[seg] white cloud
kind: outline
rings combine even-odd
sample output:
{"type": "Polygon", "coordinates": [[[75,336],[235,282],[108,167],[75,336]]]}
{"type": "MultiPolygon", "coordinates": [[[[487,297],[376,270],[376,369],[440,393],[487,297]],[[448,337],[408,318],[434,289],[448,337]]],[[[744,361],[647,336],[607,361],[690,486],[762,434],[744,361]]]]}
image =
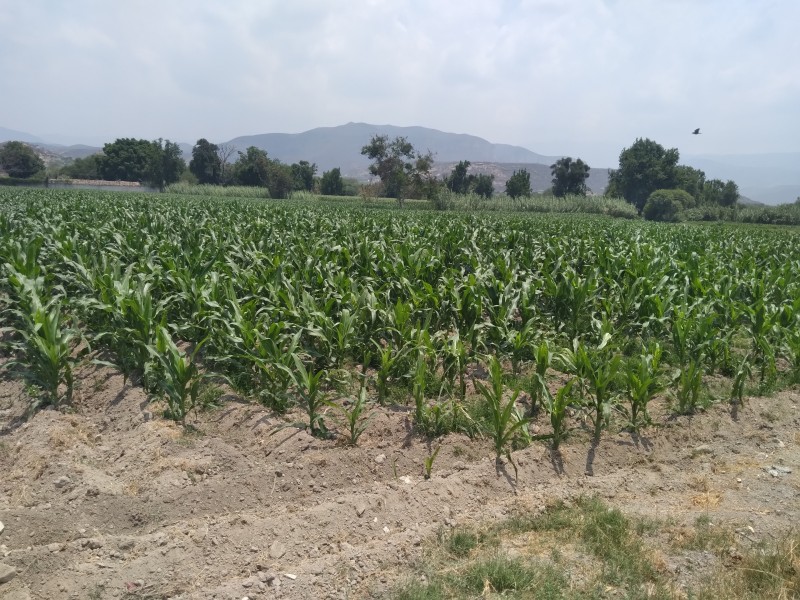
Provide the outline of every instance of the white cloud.
{"type": "Polygon", "coordinates": [[[587,0],[583,2],[443,0],[352,0],[346,3],[327,0],[241,0],[230,2],[141,0],[131,4],[81,0],[62,5],[44,0],[0,1],[0,77],[6,88],[0,98],[1,125],[34,133],[57,132],[89,137],[108,136],[166,137],[191,142],[202,136],[221,141],[240,134],[300,130],[352,121],[423,125],[479,135],[496,142],[519,143],[541,153],[583,156],[593,165],[613,164],[620,150],[642,136],[690,153],[798,150],[800,91],[800,41],[793,28],[800,19],[800,5],[792,0],[753,3],[746,0],[673,1],[637,0],[587,0]],[[687,137],[699,125],[708,135],[687,137]]]}

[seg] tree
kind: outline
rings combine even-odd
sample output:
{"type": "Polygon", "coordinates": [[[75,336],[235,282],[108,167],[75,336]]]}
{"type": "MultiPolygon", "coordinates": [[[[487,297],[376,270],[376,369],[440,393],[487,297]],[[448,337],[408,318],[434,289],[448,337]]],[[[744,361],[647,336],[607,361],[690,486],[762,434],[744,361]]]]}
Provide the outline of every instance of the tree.
{"type": "Polygon", "coordinates": [[[291,167],[280,162],[269,158],[267,152],[251,145],[244,153],[239,151],[239,156],[232,170],[232,181],[239,185],[263,187],[268,189],[270,196],[274,198],[286,198],[293,187],[293,179],[291,167]]]}
{"type": "Polygon", "coordinates": [[[675,189],[677,181],[676,169],[679,158],[679,153],[677,149],[666,149],[655,141],[638,138],[630,148],[623,149],[619,158],[619,168],[609,172],[609,187],[606,191],[607,195],[619,195],[632,204],[641,212],[647,199],[653,191],[661,189],[675,189]]]}
{"type": "Polygon", "coordinates": [[[416,152],[412,144],[405,137],[400,136],[390,141],[388,135],[374,135],[368,144],[362,147],[361,154],[366,156],[373,161],[369,168],[370,173],[380,178],[383,188],[383,194],[388,197],[396,198],[401,205],[403,200],[408,194],[412,186],[419,188],[427,188],[430,171],[434,158],[430,152],[424,155],[416,152]]]}
{"type": "Polygon", "coordinates": [[[291,167],[282,163],[278,159],[272,160],[268,160],[268,189],[272,198],[287,198],[293,187],[294,181],[291,167]]]}
{"type": "Polygon", "coordinates": [[[94,154],[81,158],[77,158],[71,163],[63,167],[61,172],[73,179],[80,179],[95,180],[100,178],[99,173],[99,154],[94,154]]]}
{"type": "Polygon", "coordinates": [[[530,174],[525,168],[518,171],[514,171],[512,175],[506,183],[506,194],[514,199],[522,196],[530,196],[531,194],[530,174]]]}
{"type": "Polygon", "coordinates": [[[320,192],[324,195],[343,195],[344,191],[344,184],[341,175],[340,167],[339,169],[338,167],[323,173],[320,185],[320,192]]]}
{"type": "Polygon", "coordinates": [[[484,174],[479,174],[475,176],[474,183],[474,192],[479,195],[485,198],[491,198],[494,192],[494,175],[484,174]]]}
{"type": "Polygon", "coordinates": [[[441,186],[432,172],[434,160],[431,151],[425,154],[417,154],[413,166],[410,178],[412,185],[411,197],[420,198],[433,199],[437,194],[441,186]]]}
{"type": "Polygon", "coordinates": [[[10,177],[19,178],[29,178],[44,170],[45,164],[35,151],[28,145],[18,141],[9,141],[0,148],[0,168],[7,172],[10,177]]]}
{"type": "Polygon", "coordinates": [[[219,147],[215,144],[208,142],[204,137],[197,141],[192,150],[192,158],[189,164],[189,169],[197,178],[199,184],[218,184],[222,182],[222,163],[219,153],[219,147]]]}
{"type": "Polygon", "coordinates": [[[678,189],[664,189],[654,191],[648,198],[643,208],[642,213],[645,219],[656,221],[676,221],[680,212],[685,209],[694,206],[695,200],[688,192],[678,189]]]}
{"type": "Polygon", "coordinates": [[[452,170],[450,175],[446,179],[446,185],[449,190],[455,193],[462,194],[468,193],[473,178],[468,175],[468,168],[471,163],[466,160],[459,162],[452,170]]]}
{"type": "Polygon", "coordinates": [[[266,152],[253,146],[249,146],[244,153],[240,151],[238,158],[233,167],[234,179],[235,183],[246,186],[268,187],[269,181],[269,175],[270,161],[266,152]]]}
{"type": "Polygon", "coordinates": [[[705,181],[705,173],[701,170],[691,167],[683,165],[678,165],[675,170],[675,183],[677,189],[681,189],[692,195],[698,202],[702,200],[705,181]]]}
{"type": "Polygon", "coordinates": [[[706,181],[702,191],[702,199],[704,203],[722,206],[732,206],[737,202],[739,195],[738,187],[736,183],[732,181],[724,182],[718,179],[714,179],[706,181]]]}
{"type": "Polygon", "coordinates": [[[571,157],[565,157],[560,159],[550,166],[552,177],[552,192],[554,196],[562,197],[569,194],[576,195],[585,196],[588,189],[586,184],[590,171],[590,167],[579,158],[574,163],[571,157]]]}
{"type": "Polygon", "coordinates": [[[149,166],[154,159],[156,150],[153,142],[144,139],[120,138],[111,143],[104,144],[103,154],[98,161],[98,169],[101,179],[106,180],[137,181],[141,182],[146,179],[149,166]]]}
{"type": "Polygon", "coordinates": [[[143,180],[152,186],[157,188],[163,192],[170,183],[174,183],[180,179],[182,174],[186,169],[186,163],[183,159],[180,146],[176,143],[168,140],[159,139],[153,143],[153,152],[143,180]]]}
{"type": "Polygon", "coordinates": [[[291,170],[293,182],[293,190],[299,190],[312,191],[314,186],[314,180],[317,170],[317,164],[311,164],[307,161],[302,160],[298,163],[291,164],[291,170]]]}
{"type": "Polygon", "coordinates": [[[228,144],[217,144],[217,155],[219,159],[221,168],[221,183],[227,183],[230,177],[231,165],[231,158],[236,150],[235,146],[228,144]]]}
{"type": "Polygon", "coordinates": [[[722,195],[720,199],[720,204],[723,206],[733,206],[738,202],[739,196],[739,192],[738,185],[734,181],[730,180],[724,184],[722,195]]]}

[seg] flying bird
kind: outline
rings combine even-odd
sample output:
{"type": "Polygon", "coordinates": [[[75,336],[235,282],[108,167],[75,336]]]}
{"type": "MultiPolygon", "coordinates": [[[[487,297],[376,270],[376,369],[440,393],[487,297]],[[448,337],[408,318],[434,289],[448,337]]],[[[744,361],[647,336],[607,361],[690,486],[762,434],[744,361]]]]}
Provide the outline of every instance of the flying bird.
{"type": "Polygon", "coordinates": [[[701,134],[700,129],[699,127],[692,132],[693,135],[697,135],[701,134]]]}

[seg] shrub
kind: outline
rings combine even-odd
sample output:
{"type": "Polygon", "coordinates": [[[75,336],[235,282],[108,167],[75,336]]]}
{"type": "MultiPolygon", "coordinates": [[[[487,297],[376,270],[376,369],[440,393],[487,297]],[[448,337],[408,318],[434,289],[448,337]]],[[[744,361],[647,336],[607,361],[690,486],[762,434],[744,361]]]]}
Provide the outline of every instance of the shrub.
{"type": "Polygon", "coordinates": [[[683,190],[655,190],[648,198],[643,209],[643,215],[645,219],[655,221],[678,221],[678,215],[683,209],[694,205],[694,200],[691,195],[683,190]]]}

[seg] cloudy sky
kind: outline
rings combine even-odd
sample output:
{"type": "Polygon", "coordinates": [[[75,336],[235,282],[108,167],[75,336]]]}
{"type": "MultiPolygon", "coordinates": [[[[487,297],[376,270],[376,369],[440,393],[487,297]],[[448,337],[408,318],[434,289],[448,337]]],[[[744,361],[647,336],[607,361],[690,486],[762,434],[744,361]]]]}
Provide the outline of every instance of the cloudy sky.
{"type": "Polygon", "coordinates": [[[274,132],[297,132],[354,121],[379,124],[416,125],[481,136],[493,142],[521,145],[541,154],[581,156],[593,166],[616,166],[619,151],[644,136],[686,154],[787,152],[800,151],[800,3],[796,0],[181,0],[0,0],[0,126],[73,142],[101,143],[118,137],[163,138],[192,143],[202,136],[219,143],[240,135],[274,132]],[[701,126],[700,137],[689,133],[701,126]]]}

